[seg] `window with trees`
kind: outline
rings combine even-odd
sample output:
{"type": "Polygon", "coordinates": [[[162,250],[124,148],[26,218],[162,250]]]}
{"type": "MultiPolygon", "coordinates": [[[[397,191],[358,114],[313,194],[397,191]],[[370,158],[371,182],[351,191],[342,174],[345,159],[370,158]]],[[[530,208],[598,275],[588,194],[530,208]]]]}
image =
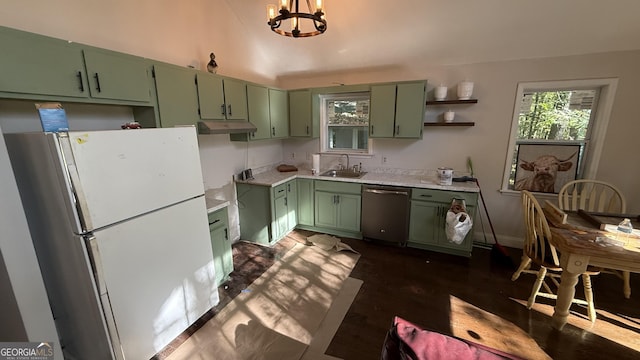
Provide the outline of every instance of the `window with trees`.
{"type": "Polygon", "coordinates": [[[360,153],[369,153],[370,147],[369,130],[369,114],[370,98],[369,93],[349,93],[345,94],[334,94],[321,96],[321,117],[322,121],[321,138],[323,152],[360,153]]]}
{"type": "Polygon", "coordinates": [[[518,152],[521,145],[576,145],[579,149],[577,156],[573,158],[577,165],[577,178],[587,178],[595,174],[617,81],[613,79],[591,80],[519,84],[514,111],[511,136],[502,190],[516,190],[516,172],[518,168],[518,152]]]}

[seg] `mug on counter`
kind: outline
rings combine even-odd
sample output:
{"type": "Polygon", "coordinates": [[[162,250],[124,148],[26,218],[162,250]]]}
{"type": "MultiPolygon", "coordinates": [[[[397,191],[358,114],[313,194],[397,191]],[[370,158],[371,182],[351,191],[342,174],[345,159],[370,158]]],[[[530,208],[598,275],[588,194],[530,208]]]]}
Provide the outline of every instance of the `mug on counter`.
{"type": "Polygon", "coordinates": [[[438,174],[440,181],[440,185],[452,185],[453,171],[453,169],[448,167],[439,167],[438,170],[438,174]]]}

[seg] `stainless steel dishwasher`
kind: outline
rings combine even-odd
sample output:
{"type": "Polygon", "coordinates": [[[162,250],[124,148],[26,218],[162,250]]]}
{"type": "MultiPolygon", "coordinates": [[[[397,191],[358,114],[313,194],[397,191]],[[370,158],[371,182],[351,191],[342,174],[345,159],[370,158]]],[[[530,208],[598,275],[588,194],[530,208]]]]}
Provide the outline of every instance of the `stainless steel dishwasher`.
{"type": "Polygon", "coordinates": [[[363,185],[362,202],[362,214],[361,227],[363,238],[371,240],[381,240],[387,242],[397,243],[404,246],[408,238],[410,195],[410,189],[401,187],[383,186],[363,185]]]}

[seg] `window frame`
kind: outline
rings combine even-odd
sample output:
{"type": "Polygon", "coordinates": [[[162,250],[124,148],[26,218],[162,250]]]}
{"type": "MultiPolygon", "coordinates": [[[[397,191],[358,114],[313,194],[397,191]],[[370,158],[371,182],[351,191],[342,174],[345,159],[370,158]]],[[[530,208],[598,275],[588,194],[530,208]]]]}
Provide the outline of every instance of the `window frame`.
{"type": "MultiPolygon", "coordinates": [[[[373,142],[370,136],[367,137],[367,149],[358,150],[354,149],[330,149],[328,146],[328,139],[329,127],[327,115],[327,102],[331,100],[356,100],[366,98],[370,100],[371,96],[369,91],[355,91],[351,92],[333,93],[319,94],[319,101],[320,131],[320,149],[321,153],[334,154],[365,155],[373,155],[373,142]]],[[[367,125],[367,131],[369,131],[369,125],[367,125]]],[[[370,104],[369,106],[369,116],[370,114],[370,104]]]]}
{"type": "MultiPolygon", "coordinates": [[[[521,193],[508,187],[516,146],[521,102],[525,92],[534,91],[553,91],[595,89],[599,89],[599,95],[594,105],[596,113],[592,115],[585,140],[577,141],[585,143],[585,152],[581,161],[579,172],[580,178],[590,179],[594,178],[597,172],[615,96],[618,82],[618,78],[604,78],[600,79],[567,80],[535,82],[522,82],[518,83],[514,104],[510,135],[505,160],[501,192],[506,193],[521,193]]],[[[529,140],[520,140],[525,144],[529,140]]],[[[532,138],[531,142],[536,142],[532,138]]]]}

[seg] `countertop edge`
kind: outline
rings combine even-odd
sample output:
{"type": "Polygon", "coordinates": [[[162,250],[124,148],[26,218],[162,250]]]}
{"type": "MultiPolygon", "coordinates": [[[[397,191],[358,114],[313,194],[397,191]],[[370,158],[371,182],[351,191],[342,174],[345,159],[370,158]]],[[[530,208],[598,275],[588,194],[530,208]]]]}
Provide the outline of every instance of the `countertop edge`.
{"type": "Polygon", "coordinates": [[[270,171],[254,175],[254,179],[250,180],[236,180],[237,183],[274,187],[298,178],[305,179],[347,182],[354,183],[378,185],[401,186],[407,187],[451,191],[456,191],[478,193],[480,190],[475,182],[455,182],[451,185],[441,185],[435,182],[435,179],[430,179],[424,176],[408,175],[396,175],[381,173],[367,173],[361,178],[353,178],[325,177],[317,175],[311,175],[311,172],[306,170],[300,170],[296,172],[286,172],[270,171]]]}

